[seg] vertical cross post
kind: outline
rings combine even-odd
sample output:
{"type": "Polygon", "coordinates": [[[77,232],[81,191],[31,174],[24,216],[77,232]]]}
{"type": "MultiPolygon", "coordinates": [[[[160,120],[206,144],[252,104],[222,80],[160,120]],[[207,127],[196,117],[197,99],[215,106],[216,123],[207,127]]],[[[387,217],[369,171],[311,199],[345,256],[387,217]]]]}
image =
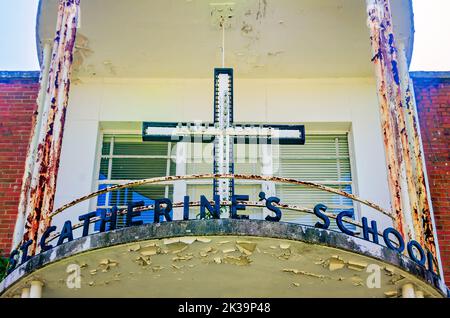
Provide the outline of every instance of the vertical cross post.
{"type": "MultiPolygon", "coordinates": [[[[233,126],[233,70],[229,68],[216,68],[214,71],[214,126],[224,132],[233,126]]],[[[234,137],[228,134],[221,134],[214,139],[214,165],[213,170],[214,174],[234,174],[233,151],[234,137]]],[[[221,201],[226,200],[230,200],[234,192],[234,179],[214,179],[213,184],[213,191],[214,195],[219,195],[221,201]]]]}

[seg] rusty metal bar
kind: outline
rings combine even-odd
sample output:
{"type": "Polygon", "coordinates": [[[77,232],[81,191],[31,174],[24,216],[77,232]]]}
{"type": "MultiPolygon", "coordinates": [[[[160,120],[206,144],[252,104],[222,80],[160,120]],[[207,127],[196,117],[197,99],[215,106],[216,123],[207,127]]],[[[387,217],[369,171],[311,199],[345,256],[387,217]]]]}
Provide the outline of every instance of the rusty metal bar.
{"type": "Polygon", "coordinates": [[[420,138],[417,132],[417,123],[411,110],[411,92],[409,88],[409,76],[406,69],[403,73],[404,76],[400,76],[398,55],[395,41],[389,0],[367,0],[368,26],[370,30],[372,48],[374,55],[373,60],[376,72],[382,125],[388,170],[388,178],[392,203],[396,216],[396,227],[403,234],[407,234],[409,238],[417,240],[433,253],[433,255],[437,260],[437,253],[435,244],[423,170],[423,163],[420,148],[420,138]],[[402,87],[403,82],[408,83],[402,87]]]}
{"type": "Polygon", "coordinates": [[[395,218],[392,214],[376,204],[367,200],[362,199],[352,194],[316,183],[289,178],[256,175],[230,174],[200,174],[196,175],[168,176],[161,177],[157,177],[133,181],[108,187],[91,193],[74,200],[62,206],[49,215],[50,219],[67,209],[79,203],[102,194],[121,189],[126,188],[134,187],[146,184],[153,184],[157,183],[181,180],[208,179],[222,178],[227,179],[254,180],[300,185],[321,190],[343,196],[366,205],[392,218],[395,218]]]}
{"type": "Polygon", "coordinates": [[[62,141],[66,111],[68,103],[73,56],[73,51],[75,44],[78,21],[79,8],[80,0],[60,0],[59,3],[56,33],[54,40],[48,79],[47,94],[45,100],[44,109],[49,111],[42,122],[37,148],[37,153],[30,185],[30,197],[26,205],[27,220],[23,240],[33,240],[33,244],[29,248],[28,255],[34,255],[39,248],[36,243],[41,235],[50,224],[51,220],[49,216],[53,208],[54,198],[62,141]]]}

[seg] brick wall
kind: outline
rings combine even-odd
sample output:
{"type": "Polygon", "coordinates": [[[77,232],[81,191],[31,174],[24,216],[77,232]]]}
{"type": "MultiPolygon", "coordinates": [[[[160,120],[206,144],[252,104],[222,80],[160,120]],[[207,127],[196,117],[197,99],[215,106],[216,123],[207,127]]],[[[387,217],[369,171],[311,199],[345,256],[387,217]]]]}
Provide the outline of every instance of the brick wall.
{"type": "Polygon", "coordinates": [[[422,138],[425,155],[431,195],[437,229],[441,256],[443,264],[446,284],[450,286],[450,174],[450,72],[411,72],[413,80],[422,138]]]}
{"type": "Polygon", "coordinates": [[[36,107],[36,102],[39,86],[38,82],[39,72],[0,72],[0,208],[0,248],[6,255],[11,250],[12,238],[15,224],[25,161],[31,130],[31,122],[33,113],[36,107]]]}

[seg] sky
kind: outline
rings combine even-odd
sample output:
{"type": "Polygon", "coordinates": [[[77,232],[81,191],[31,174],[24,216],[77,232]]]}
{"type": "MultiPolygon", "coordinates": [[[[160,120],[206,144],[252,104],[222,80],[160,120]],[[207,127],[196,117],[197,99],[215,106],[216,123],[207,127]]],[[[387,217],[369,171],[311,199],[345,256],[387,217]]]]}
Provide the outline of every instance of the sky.
{"type": "MultiPolygon", "coordinates": [[[[448,16],[450,9],[450,0],[413,0],[414,11],[415,33],[413,56],[410,67],[410,71],[450,71],[450,20],[448,16]]],[[[35,31],[35,23],[38,0],[0,0],[0,70],[39,70],[36,50],[35,31]]]]}

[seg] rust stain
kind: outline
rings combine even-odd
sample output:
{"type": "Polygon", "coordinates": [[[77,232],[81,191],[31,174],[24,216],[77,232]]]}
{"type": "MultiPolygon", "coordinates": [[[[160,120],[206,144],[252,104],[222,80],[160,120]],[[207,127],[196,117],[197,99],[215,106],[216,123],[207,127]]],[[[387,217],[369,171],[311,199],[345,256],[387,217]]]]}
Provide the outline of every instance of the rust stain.
{"type": "Polygon", "coordinates": [[[368,0],[368,23],[374,56],[372,60],[374,64],[378,81],[378,92],[387,165],[389,170],[388,177],[392,203],[396,216],[396,227],[404,236],[405,232],[410,239],[414,239],[431,251],[436,261],[437,255],[423,168],[423,160],[420,148],[420,139],[411,91],[409,84],[409,75],[405,72],[404,76],[400,76],[397,53],[394,36],[389,0],[368,0]],[[407,213],[411,216],[412,224],[407,224],[405,218],[407,213]],[[407,191],[408,197],[402,194],[402,190],[407,191]]]}
{"type": "Polygon", "coordinates": [[[382,32],[380,32],[381,26],[381,22],[376,7],[369,7],[368,12],[369,18],[368,23],[371,34],[372,47],[375,54],[372,60],[375,65],[376,74],[378,79],[378,91],[384,144],[386,152],[386,158],[388,170],[388,182],[390,190],[392,206],[395,214],[395,222],[397,230],[404,236],[408,232],[406,228],[402,208],[400,174],[401,156],[398,156],[398,149],[395,142],[394,135],[394,130],[395,126],[392,124],[388,96],[388,86],[385,79],[386,67],[383,61],[384,55],[382,42],[381,40],[382,32]]]}
{"type": "Polygon", "coordinates": [[[62,141],[64,130],[64,125],[70,87],[70,76],[72,68],[74,47],[76,35],[80,0],[60,0],[59,3],[57,23],[50,66],[47,90],[48,97],[44,106],[48,113],[43,124],[37,148],[37,156],[34,164],[35,168],[29,185],[30,193],[26,208],[27,218],[23,240],[34,240],[29,249],[29,255],[34,255],[38,250],[37,241],[51,222],[50,214],[53,209],[54,198],[62,141]]]}

